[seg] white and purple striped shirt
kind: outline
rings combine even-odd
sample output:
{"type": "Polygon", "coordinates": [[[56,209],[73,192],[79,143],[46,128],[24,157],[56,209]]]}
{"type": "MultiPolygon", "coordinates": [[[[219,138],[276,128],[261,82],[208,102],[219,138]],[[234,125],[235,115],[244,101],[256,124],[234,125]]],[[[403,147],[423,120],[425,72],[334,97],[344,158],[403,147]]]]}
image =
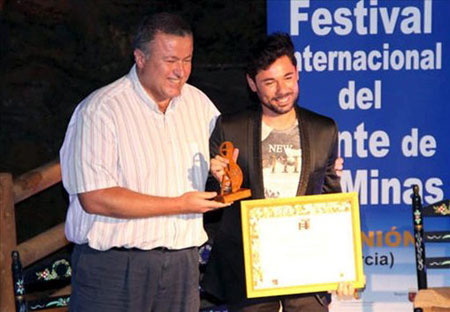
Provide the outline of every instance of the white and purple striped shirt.
{"type": "Polygon", "coordinates": [[[71,118],[60,154],[63,184],[70,197],[65,230],[67,239],[78,244],[88,243],[93,249],[104,250],[114,247],[137,248],[145,250],[163,246],[172,249],[178,249],[201,245],[208,239],[203,228],[201,214],[170,215],[135,219],[122,219],[86,213],[81,206],[77,194],[94,190],[118,186],[149,195],[168,197],[175,197],[189,191],[203,191],[208,173],[209,165],[209,152],[208,141],[219,112],[206,95],[196,88],[188,84],[184,85],[180,95],[171,101],[165,113],[160,112],[157,105],[147,94],[141,85],[134,65],[129,74],[106,86],[95,91],[79,104],[71,118]]]}

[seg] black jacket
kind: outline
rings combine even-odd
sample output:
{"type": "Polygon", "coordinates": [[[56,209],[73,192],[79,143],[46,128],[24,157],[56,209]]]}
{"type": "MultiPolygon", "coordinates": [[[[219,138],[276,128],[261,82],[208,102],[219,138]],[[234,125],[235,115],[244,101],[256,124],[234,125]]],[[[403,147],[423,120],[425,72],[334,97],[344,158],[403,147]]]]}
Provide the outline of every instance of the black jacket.
{"type": "MultiPolygon", "coordinates": [[[[337,157],[338,133],[336,123],[331,119],[313,112],[296,106],[296,111],[299,124],[302,155],[302,162],[300,180],[298,184],[297,196],[316,194],[341,192],[340,181],[334,170],[334,163],[337,157]]],[[[245,279],[240,210],[240,202],[235,202],[231,207],[225,208],[214,239],[214,243],[202,282],[203,290],[228,303],[240,303],[246,301],[245,279]]],[[[211,158],[219,153],[219,145],[225,141],[231,141],[235,147],[239,149],[239,156],[237,162],[243,172],[243,188],[250,188],[252,193],[252,199],[264,199],[263,177],[261,147],[261,127],[262,111],[248,110],[243,112],[219,117],[210,139],[211,158]]],[[[213,182],[208,184],[207,189],[217,189],[217,183],[213,182]]]]}

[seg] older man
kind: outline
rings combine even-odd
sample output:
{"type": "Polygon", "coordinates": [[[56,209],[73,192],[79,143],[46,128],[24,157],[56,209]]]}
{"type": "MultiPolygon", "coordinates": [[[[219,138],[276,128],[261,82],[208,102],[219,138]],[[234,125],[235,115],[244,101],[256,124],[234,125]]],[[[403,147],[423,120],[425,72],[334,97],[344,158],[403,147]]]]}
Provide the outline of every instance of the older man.
{"type": "Polygon", "coordinates": [[[72,116],[60,154],[64,186],[71,197],[65,229],[67,238],[74,243],[72,291],[70,311],[199,311],[198,284],[198,255],[196,247],[204,243],[207,237],[202,226],[202,212],[227,206],[211,200],[217,193],[203,191],[208,172],[209,157],[208,140],[219,112],[206,95],[186,82],[190,74],[193,54],[193,36],[190,27],[177,15],[162,13],[144,19],[136,34],[134,49],[135,64],[127,75],[108,85],[95,91],[80,103],[72,116]]]}

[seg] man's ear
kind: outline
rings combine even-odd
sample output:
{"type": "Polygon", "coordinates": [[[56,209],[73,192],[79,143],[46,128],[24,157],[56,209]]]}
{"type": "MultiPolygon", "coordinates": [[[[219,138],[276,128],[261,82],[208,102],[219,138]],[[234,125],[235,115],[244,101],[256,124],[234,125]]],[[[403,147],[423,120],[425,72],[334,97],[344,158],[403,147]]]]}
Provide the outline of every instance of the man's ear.
{"type": "Polygon", "coordinates": [[[246,75],[246,79],[249,86],[252,91],[255,92],[257,91],[256,84],[252,78],[247,74],[246,75]]]}
{"type": "Polygon", "coordinates": [[[146,61],[146,58],[144,52],[139,49],[135,49],[133,53],[134,55],[135,62],[138,68],[143,68],[146,61]]]}

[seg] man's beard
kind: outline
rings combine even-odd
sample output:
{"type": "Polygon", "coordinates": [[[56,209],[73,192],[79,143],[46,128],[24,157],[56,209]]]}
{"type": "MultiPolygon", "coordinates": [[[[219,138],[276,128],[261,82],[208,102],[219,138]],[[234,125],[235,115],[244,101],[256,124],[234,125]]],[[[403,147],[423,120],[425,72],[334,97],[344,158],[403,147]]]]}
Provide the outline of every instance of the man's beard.
{"type": "MultiPolygon", "coordinates": [[[[261,104],[274,113],[280,115],[285,114],[289,112],[293,109],[296,104],[297,106],[298,94],[297,97],[292,101],[291,105],[282,107],[279,107],[275,105],[271,104],[271,102],[262,102],[261,100],[261,104]]],[[[281,96],[279,97],[285,97],[283,96],[285,95],[281,96]]]]}

